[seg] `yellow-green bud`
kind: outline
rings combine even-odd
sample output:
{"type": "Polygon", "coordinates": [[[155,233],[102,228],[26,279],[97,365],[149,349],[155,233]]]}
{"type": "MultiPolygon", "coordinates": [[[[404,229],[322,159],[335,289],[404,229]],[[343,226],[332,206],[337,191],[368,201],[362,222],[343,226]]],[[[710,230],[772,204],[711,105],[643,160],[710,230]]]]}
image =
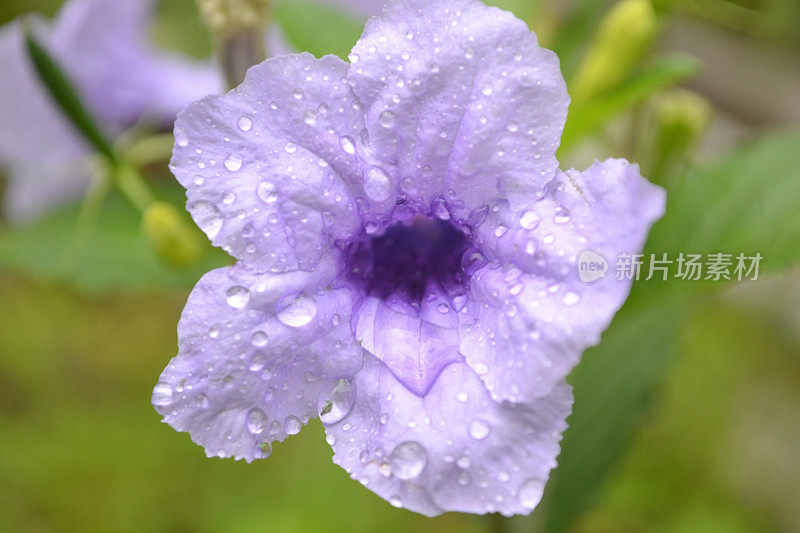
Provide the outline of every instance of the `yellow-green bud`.
{"type": "Polygon", "coordinates": [[[225,36],[243,30],[262,27],[267,24],[271,0],[196,0],[200,12],[207,25],[219,36],[225,36]]]}
{"type": "Polygon", "coordinates": [[[575,76],[572,86],[573,99],[584,100],[616,88],[630,73],[640,59],[649,49],[658,30],[658,21],[651,0],[623,0],[616,4],[601,22],[598,32],[575,76]]]}
{"type": "Polygon", "coordinates": [[[141,225],[142,231],[145,237],[159,256],[170,264],[181,267],[189,265],[197,261],[203,252],[203,243],[198,231],[187,220],[185,215],[170,203],[162,201],[155,201],[144,212],[141,225]]]}
{"type": "Polygon", "coordinates": [[[669,132],[671,136],[683,139],[693,140],[703,134],[710,122],[712,108],[708,100],[694,92],[684,89],[676,89],[663,93],[654,99],[654,112],[660,131],[669,132]]]}

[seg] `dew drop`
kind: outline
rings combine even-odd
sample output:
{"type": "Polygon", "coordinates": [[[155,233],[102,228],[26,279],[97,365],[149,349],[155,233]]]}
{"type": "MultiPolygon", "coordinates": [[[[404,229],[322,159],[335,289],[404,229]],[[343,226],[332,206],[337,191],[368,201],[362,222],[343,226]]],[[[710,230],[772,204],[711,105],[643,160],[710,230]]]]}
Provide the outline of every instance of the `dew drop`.
{"type": "Polygon", "coordinates": [[[238,171],[242,167],[243,161],[240,155],[232,154],[226,157],[224,161],[224,165],[229,171],[234,172],[238,171]]]}
{"type": "Polygon", "coordinates": [[[352,382],[345,380],[339,380],[338,384],[331,394],[330,398],[320,398],[319,406],[320,419],[323,424],[329,425],[340,421],[350,412],[354,404],[356,395],[356,390],[355,386],[352,382]]]}
{"type": "Polygon", "coordinates": [[[356,150],[354,141],[351,137],[347,136],[342,136],[340,139],[340,146],[343,151],[351,155],[355,154],[356,150]]]}
{"type": "Polygon", "coordinates": [[[251,341],[252,345],[258,347],[262,347],[266,345],[268,340],[268,336],[262,331],[256,331],[251,337],[251,341]]]}
{"type": "Polygon", "coordinates": [[[296,152],[297,150],[297,145],[291,142],[288,142],[285,146],[285,148],[284,148],[287,153],[292,154],[296,152]]]}
{"type": "Polygon", "coordinates": [[[316,114],[311,110],[307,110],[304,114],[304,121],[306,125],[312,126],[316,124],[316,114]]]}
{"type": "Polygon", "coordinates": [[[491,429],[488,423],[482,420],[473,420],[469,425],[469,433],[471,437],[477,440],[482,440],[486,438],[489,434],[491,429]]]}
{"type": "Polygon", "coordinates": [[[259,352],[254,355],[251,359],[249,369],[254,372],[257,372],[262,370],[266,364],[267,358],[265,354],[259,352]]]}
{"type": "Polygon", "coordinates": [[[169,385],[165,383],[157,383],[153,390],[151,401],[154,406],[169,406],[173,401],[173,388],[169,385]]]}
{"type": "Polygon", "coordinates": [[[519,488],[518,495],[521,505],[529,509],[535,508],[541,500],[544,490],[545,484],[541,479],[532,478],[525,481],[519,488]]]}
{"type": "Polygon", "coordinates": [[[366,178],[363,185],[365,194],[372,200],[376,202],[383,202],[387,200],[391,197],[393,190],[391,179],[385,171],[379,167],[371,167],[367,174],[366,178]]]}
{"type": "Polygon", "coordinates": [[[311,298],[304,295],[300,295],[289,305],[277,314],[279,321],[288,326],[293,327],[301,327],[311,322],[316,314],[317,310],[317,303],[311,298]]]}
{"type": "Polygon", "coordinates": [[[462,261],[461,266],[467,275],[471,275],[485,266],[488,262],[478,249],[472,249],[466,251],[462,257],[462,261]]]}
{"type": "Polygon", "coordinates": [[[533,210],[527,210],[523,212],[520,218],[520,226],[526,230],[530,230],[536,228],[540,222],[540,218],[537,213],[533,210]]]}
{"type": "Polygon", "coordinates": [[[278,195],[278,191],[276,186],[271,182],[265,180],[258,183],[256,190],[256,194],[264,203],[271,204],[277,201],[278,195]]]}
{"type": "Polygon", "coordinates": [[[580,297],[577,293],[570,291],[563,296],[562,301],[565,305],[570,306],[574,305],[580,301],[580,297]]]}
{"type": "Polygon", "coordinates": [[[188,137],[185,130],[181,127],[177,127],[174,129],[174,133],[175,143],[180,147],[186,147],[188,144],[188,137]]]}
{"type": "Polygon", "coordinates": [[[246,132],[250,131],[252,128],[253,122],[248,116],[243,116],[238,119],[237,124],[238,127],[241,131],[246,132]]]}
{"type": "Polygon", "coordinates": [[[270,443],[266,441],[256,444],[254,451],[254,458],[259,459],[266,459],[271,455],[272,451],[272,447],[270,443]]]}
{"type": "Polygon", "coordinates": [[[379,116],[379,124],[385,128],[392,128],[395,123],[395,114],[388,110],[384,110],[379,116]]]}
{"type": "Polygon", "coordinates": [[[299,433],[302,427],[302,423],[298,417],[293,415],[291,415],[286,418],[284,422],[284,426],[285,432],[289,435],[295,435],[299,433]]]}
{"type": "Polygon", "coordinates": [[[413,441],[406,441],[397,445],[392,452],[389,458],[390,465],[394,474],[398,479],[405,480],[416,478],[422,471],[425,467],[427,462],[427,454],[425,449],[420,443],[413,441]]]}
{"type": "Polygon", "coordinates": [[[251,408],[246,415],[246,425],[249,432],[254,435],[258,435],[264,432],[267,424],[267,416],[260,408],[251,408]]]}
{"type": "Polygon", "coordinates": [[[210,239],[213,239],[217,236],[223,225],[223,219],[220,212],[214,204],[204,200],[199,200],[189,205],[188,207],[199,227],[207,234],[210,239]]]}
{"type": "Polygon", "coordinates": [[[239,286],[233,286],[226,291],[226,301],[231,307],[239,309],[245,307],[249,300],[250,295],[247,288],[239,286]]]}

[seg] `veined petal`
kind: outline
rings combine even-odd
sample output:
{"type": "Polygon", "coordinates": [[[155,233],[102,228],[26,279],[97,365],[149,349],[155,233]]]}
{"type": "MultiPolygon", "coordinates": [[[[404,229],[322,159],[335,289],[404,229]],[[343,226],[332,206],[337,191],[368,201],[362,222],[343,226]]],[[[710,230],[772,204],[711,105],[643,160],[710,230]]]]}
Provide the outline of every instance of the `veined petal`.
{"type": "Polygon", "coordinates": [[[361,366],[363,352],[350,331],[348,313],[353,303],[353,294],[345,289],[332,289],[327,285],[335,273],[335,263],[327,257],[313,273],[300,271],[277,275],[252,273],[241,266],[227,267],[209,272],[199,282],[190,296],[178,327],[179,353],[167,366],[153,392],[153,404],[166,422],[179,431],[185,431],[212,456],[243,458],[248,461],[268,456],[271,443],[298,432],[309,419],[319,415],[319,403],[329,397],[343,379],[351,378],[361,366]]]}
{"type": "Polygon", "coordinates": [[[561,438],[572,403],[571,388],[562,382],[547,396],[527,405],[499,404],[493,400],[474,371],[462,362],[448,365],[425,397],[419,397],[408,390],[385,365],[372,356],[367,357],[355,380],[356,398],[350,415],[325,429],[335,453],[333,460],[368,488],[394,505],[430,516],[449,511],[480,513],[527,514],[538,504],[551,469],[555,467],[561,438]]]}
{"type": "Polygon", "coordinates": [[[471,278],[470,311],[478,320],[462,328],[461,351],[470,365],[479,373],[496,400],[532,401],[549,393],[576,365],[585,349],[596,344],[629,293],[632,282],[628,279],[618,279],[612,271],[597,279],[583,281],[579,274],[579,260],[585,251],[593,261],[598,257],[611,264],[619,254],[639,254],[652,224],[664,214],[665,192],[639,175],[638,166],[612,159],[594,165],[584,172],[564,171],[549,185],[546,197],[517,211],[506,208],[491,214],[479,230],[476,238],[490,263],[471,278]]]}
{"type": "Polygon", "coordinates": [[[363,116],[353,104],[355,97],[345,80],[346,64],[332,56],[317,60],[310,53],[270,59],[250,69],[242,85],[224,96],[206,98],[193,104],[179,114],[175,129],[176,144],[171,165],[174,174],[187,190],[188,208],[197,223],[215,244],[256,270],[277,272],[313,268],[327,245],[325,237],[344,238],[360,230],[360,220],[355,200],[347,184],[360,181],[362,165],[356,151],[356,141],[363,127],[363,116]]]}
{"type": "Polygon", "coordinates": [[[569,98],[556,54],[539,47],[535,35],[511,13],[487,6],[478,0],[401,0],[387,4],[382,17],[371,18],[349,58],[353,64],[348,76],[365,108],[369,140],[380,165],[402,189],[408,199],[424,211],[432,200],[443,197],[455,219],[466,220],[471,211],[496,201],[508,199],[515,205],[519,197],[542,192],[543,186],[552,179],[559,165],[555,157],[566,117],[569,98]]]}

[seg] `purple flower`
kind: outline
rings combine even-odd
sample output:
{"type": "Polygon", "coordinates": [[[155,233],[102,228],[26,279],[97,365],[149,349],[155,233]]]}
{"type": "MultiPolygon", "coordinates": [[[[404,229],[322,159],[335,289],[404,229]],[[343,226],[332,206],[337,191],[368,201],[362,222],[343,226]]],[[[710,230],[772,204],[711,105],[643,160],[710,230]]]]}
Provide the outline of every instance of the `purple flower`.
{"type": "Polygon", "coordinates": [[[371,19],[348,64],[332,56],[316,59],[306,54],[271,59],[251,69],[243,85],[225,96],[202,99],[178,115],[172,170],[187,191],[189,212],[212,241],[238,259],[236,265],[207,273],[192,291],[178,327],[180,352],[168,365],[154,391],[153,403],[169,425],[186,432],[212,456],[254,459],[269,456],[271,444],[297,432],[311,419],[320,417],[337,463],[368,488],[395,505],[428,515],[450,511],[528,514],[538,503],[556,458],[573,397],[565,378],[588,346],[595,345],[629,292],[630,283],[608,276],[586,284],[578,278],[577,257],[587,249],[605,258],[641,251],[650,225],[664,213],[664,194],[623,159],[596,163],[587,172],[560,171],[555,155],[570,102],[555,54],[538,46],[535,35],[513,15],[475,0],[403,0],[388,4],[382,18],[371,19]]]}
{"type": "MultiPolygon", "coordinates": [[[[197,63],[183,57],[154,50],[147,41],[150,16],[156,0],[73,0],[65,5],[51,25],[40,24],[37,33],[69,75],[88,106],[113,134],[144,118],[160,126],[171,124],[178,111],[190,102],[209,93],[217,93],[222,86],[220,78],[210,64],[197,63]]],[[[90,175],[86,159],[91,151],[52,101],[46,89],[42,87],[26,55],[20,25],[15,21],[0,29],[0,92],[3,96],[0,107],[0,166],[8,170],[9,186],[4,203],[7,215],[16,220],[32,217],[49,207],[82,194],[90,175]]]]}

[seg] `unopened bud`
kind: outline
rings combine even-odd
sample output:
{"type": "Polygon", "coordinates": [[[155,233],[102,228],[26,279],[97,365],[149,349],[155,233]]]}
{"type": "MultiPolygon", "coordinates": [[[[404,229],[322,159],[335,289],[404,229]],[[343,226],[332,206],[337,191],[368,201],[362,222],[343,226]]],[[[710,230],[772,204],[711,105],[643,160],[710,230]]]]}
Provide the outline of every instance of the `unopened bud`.
{"type": "Polygon", "coordinates": [[[658,30],[658,21],[651,0],[623,0],[616,4],[601,22],[598,32],[572,83],[574,100],[584,100],[616,88],[630,73],[644,54],[648,51],[658,30]]]}
{"type": "Polygon", "coordinates": [[[170,203],[162,201],[155,201],[144,212],[141,225],[143,234],[158,255],[170,264],[181,267],[189,265],[197,261],[203,251],[202,239],[195,228],[187,221],[186,216],[170,203]]]}
{"type": "Polygon", "coordinates": [[[196,0],[201,15],[208,26],[219,36],[223,36],[248,29],[262,27],[267,24],[271,0],[196,0]]]}
{"type": "Polygon", "coordinates": [[[653,99],[653,114],[655,125],[654,155],[655,159],[654,174],[661,173],[673,163],[682,159],[689,153],[709,126],[712,113],[712,107],[706,99],[696,93],[683,89],[675,89],[662,94],[653,99]]]}

